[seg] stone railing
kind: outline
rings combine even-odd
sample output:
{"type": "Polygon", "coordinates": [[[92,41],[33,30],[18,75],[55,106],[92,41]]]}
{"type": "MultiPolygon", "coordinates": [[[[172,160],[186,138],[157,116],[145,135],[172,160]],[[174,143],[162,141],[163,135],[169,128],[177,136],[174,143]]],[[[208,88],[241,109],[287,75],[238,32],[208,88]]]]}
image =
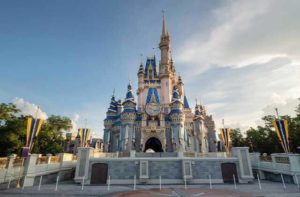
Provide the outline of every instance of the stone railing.
{"type": "Polygon", "coordinates": [[[208,158],[206,157],[213,158],[224,158],[231,157],[231,153],[221,152],[198,153],[194,152],[157,152],[151,153],[131,151],[132,152],[115,152],[111,153],[105,152],[94,152],[92,157],[95,158],[114,158],[133,157],[177,157],[198,158],[208,158]]]}
{"type": "MultiPolygon", "coordinates": [[[[46,175],[52,173],[61,172],[59,171],[75,168],[77,162],[76,157],[74,158],[72,154],[66,153],[61,153],[56,156],[52,156],[51,154],[47,154],[47,156],[43,156],[35,154],[31,154],[28,158],[24,159],[25,158],[18,158],[13,155],[8,157],[6,166],[0,169],[0,183],[2,183],[19,179],[23,180],[24,186],[32,186],[35,176],[46,175]]],[[[4,163],[5,159],[1,159],[2,163],[4,163]]]]}
{"type": "Polygon", "coordinates": [[[300,174],[300,155],[298,154],[289,154],[279,153],[271,154],[271,156],[266,157],[262,157],[261,158],[260,153],[250,153],[251,164],[253,168],[259,170],[263,170],[276,173],[285,173],[289,174],[298,173],[300,174]]]}

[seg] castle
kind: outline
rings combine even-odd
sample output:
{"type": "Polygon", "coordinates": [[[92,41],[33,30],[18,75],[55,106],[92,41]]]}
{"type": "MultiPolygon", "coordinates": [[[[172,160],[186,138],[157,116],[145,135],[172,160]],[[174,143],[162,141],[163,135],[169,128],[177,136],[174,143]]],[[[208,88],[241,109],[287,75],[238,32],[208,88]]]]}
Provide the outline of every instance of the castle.
{"type": "Polygon", "coordinates": [[[104,152],[128,152],[132,151],[141,152],[194,152],[199,153],[216,152],[216,134],[214,121],[211,115],[208,115],[205,106],[196,104],[194,113],[188,103],[187,96],[185,95],[184,84],[182,78],[176,74],[174,63],[171,56],[171,42],[164,18],[163,17],[162,32],[159,47],[161,54],[161,58],[159,62],[159,68],[157,68],[155,57],[147,57],[145,67],[141,61],[137,74],[138,78],[137,101],[135,100],[131,82],[128,84],[126,96],[124,101],[117,100],[113,94],[104,122],[104,135],[103,140],[104,146],[103,148],[104,152]]]}

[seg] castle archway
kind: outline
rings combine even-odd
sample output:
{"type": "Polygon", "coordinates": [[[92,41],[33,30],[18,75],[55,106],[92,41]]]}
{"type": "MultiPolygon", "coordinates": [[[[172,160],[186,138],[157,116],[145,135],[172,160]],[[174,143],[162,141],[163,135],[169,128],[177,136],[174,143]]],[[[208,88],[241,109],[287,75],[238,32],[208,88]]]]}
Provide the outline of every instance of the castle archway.
{"type": "Polygon", "coordinates": [[[145,152],[149,149],[151,149],[156,152],[163,152],[162,145],[159,139],[154,137],[152,137],[148,139],[145,145],[145,147],[144,152],[145,152]]]}

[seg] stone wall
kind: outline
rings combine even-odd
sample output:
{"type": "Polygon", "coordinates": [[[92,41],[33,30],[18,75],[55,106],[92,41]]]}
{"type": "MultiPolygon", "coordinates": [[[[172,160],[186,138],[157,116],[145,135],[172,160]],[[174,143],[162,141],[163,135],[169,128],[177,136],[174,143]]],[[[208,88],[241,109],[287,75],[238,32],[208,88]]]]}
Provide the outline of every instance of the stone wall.
{"type": "MultiPolygon", "coordinates": [[[[226,180],[231,179],[235,171],[230,164],[235,164],[237,181],[241,183],[251,182],[253,180],[252,171],[250,160],[248,153],[248,148],[240,147],[239,148],[235,147],[233,152],[235,156],[221,155],[217,154],[211,155],[193,155],[193,157],[189,157],[184,154],[167,155],[171,157],[164,157],[159,153],[147,154],[145,153],[129,154],[125,157],[112,157],[94,157],[92,153],[89,158],[84,159],[82,162],[80,158],[78,160],[76,171],[75,182],[81,183],[83,176],[85,179],[85,183],[87,184],[91,183],[92,174],[95,175],[92,169],[94,164],[100,163],[107,164],[104,169],[95,166],[94,170],[98,172],[100,177],[93,176],[94,181],[93,183],[97,184],[98,177],[103,179],[98,183],[105,184],[109,179],[111,184],[132,184],[134,181],[134,177],[136,177],[137,184],[145,183],[150,184],[158,184],[161,176],[163,184],[183,184],[185,178],[190,184],[209,183],[209,176],[211,179],[212,183],[223,183],[223,179],[222,166],[224,167],[223,171],[226,176],[226,180]],[[84,175],[76,176],[81,169],[80,167],[84,168],[84,175]],[[222,164],[227,163],[226,166],[222,164]]],[[[86,150],[91,148],[82,148],[86,150]]],[[[162,153],[166,155],[171,153],[162,153]]],[[[81,155],[79,150],[79,156],[81,155]]]]}
{"type": "Polygon", "coordinates": [[[209,183],[209,176],[210,174],[213,183],[222,183],[223,181],[221,166],[222,163],[235,163],[238,174],[240,173],[238,162],[236,158],[227,158],[219,159],[212,158],[208,159],[194,158],[189,159],[171,158],[107,158],[95,159],[95,158],[91,160],[89,167],[89,171],[87,183],[89,184],[92,173],[92,165],[96,163],[103,163],[108,164],[108,172],[107,174],[111,181],[111,184],[132,184],[135,175],[138,183],[142,183],[155,184],[159,183],[159,179],[161,176],[162,183],[167,184],[167,183],[174,184],[181,184],[184,182],[183,161],[191,162],[192,177],[189,181],[189,183],[209,183]],[[140,160],[144,161],[148,161],[148,179],[140,179],[140,160]]]}

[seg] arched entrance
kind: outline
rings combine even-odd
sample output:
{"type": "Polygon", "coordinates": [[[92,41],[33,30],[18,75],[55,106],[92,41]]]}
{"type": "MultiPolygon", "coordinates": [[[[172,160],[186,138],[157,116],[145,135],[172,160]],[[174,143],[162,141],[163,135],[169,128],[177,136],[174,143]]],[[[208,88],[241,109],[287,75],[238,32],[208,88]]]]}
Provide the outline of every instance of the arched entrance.
{"type": "Polygon", "coordinates": [[[149,149],[151,149],[156,152],[163,152],[162,145],[159,139],[155,138],[156,137],[152,137],[148,139],[145,145],[145,147],[144,152],[145,152],[149,149]]]}

